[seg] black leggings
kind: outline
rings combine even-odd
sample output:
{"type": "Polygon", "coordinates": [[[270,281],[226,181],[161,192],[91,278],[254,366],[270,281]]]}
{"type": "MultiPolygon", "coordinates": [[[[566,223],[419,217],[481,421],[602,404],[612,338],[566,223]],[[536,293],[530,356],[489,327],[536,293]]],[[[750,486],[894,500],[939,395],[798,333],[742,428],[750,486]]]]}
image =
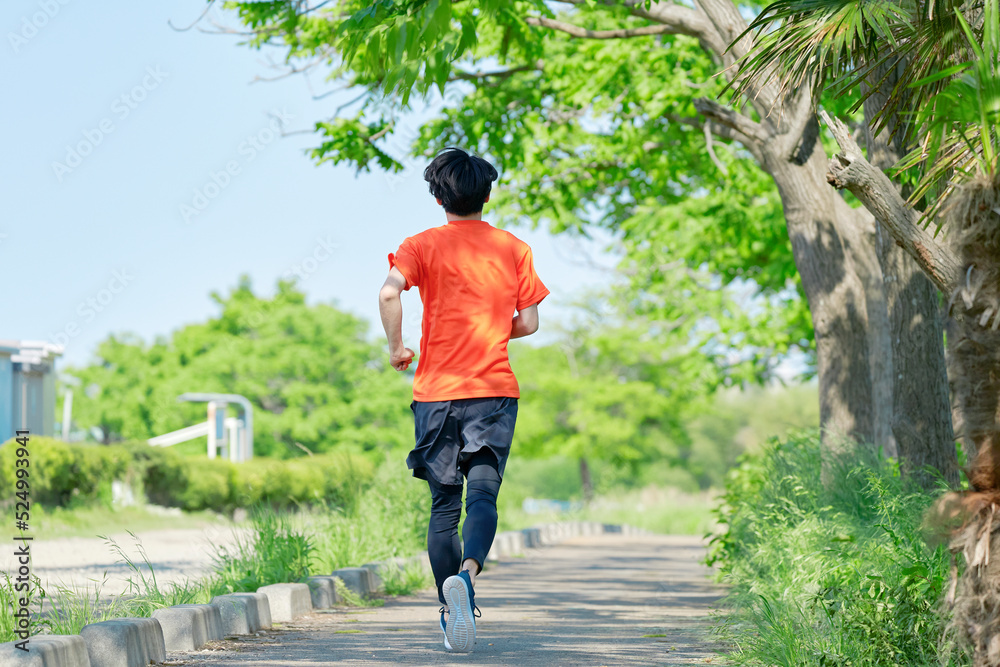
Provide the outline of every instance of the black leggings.
{"type": "Polygon", "coordinates": [[[466,505],[466,518],[463,526],[464,552],[463,558],[457,530],[462,508],[462,485],[442,485],[431,479],[427,480],[433,497],[427,540],[429,557],[436,582],[441,603],[446,604],[442,591],[444,580],[458,573],[464,559],[475,559],[481,570],[495,536],[497,525],[497,513],[496,502],[501,480],[496,457],[488,447],[475,452],[461,469],[467,480],[466,505]]]}

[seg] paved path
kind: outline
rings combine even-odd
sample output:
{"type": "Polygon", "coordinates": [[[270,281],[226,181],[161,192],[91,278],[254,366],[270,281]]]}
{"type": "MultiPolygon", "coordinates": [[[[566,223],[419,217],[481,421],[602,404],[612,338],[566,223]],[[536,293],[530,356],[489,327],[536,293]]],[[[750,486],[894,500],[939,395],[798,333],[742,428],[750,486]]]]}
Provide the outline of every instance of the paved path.
{"type": "Polygon", "coordinates": [[[723,592],[706,577],[710,571],[698,562],[705,555],[702,540],[693,536],[603,536],[574,538],[526,557],[490,565],[477,582],[477,602],[482,610],[475,653],[465,655],[445,653],[438,625],[438,604],[434,590],[388,600],[384,607],[373,609],[341,609],[317,611],[265,636],[218,642],[209,649],[191,653],[171,653],[167,664],[191,666],[299,667],[325,665],[437,664],[442,665],[663,665],[726,664],[716,651],[721,648],[709,632],[711,609],[723,592]]]}

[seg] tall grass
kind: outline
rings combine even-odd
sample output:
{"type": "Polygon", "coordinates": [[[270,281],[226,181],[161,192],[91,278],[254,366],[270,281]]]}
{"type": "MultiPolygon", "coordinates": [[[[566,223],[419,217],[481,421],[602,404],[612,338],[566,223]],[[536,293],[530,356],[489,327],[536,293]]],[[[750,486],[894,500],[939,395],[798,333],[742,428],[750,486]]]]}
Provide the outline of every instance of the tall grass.
{"type": "Polygon", "coordinates": [[[213,574],[208,585],[209,592],[212,596],[226,593],[254,591],[259,587],[276,583],[301,581],[310,574],[310,563],[313,556],[313,543],[310,536],[295,526],[290,516],[273,510],[266,506],[255,506],[250,513],[251,529],[248,534],[237,534],[234,544],[230,547],[218,546],[213,557],[213,574]]]}
{"type": "Polygon", "coordinates": [[[313,537],[313,557],[315,565],[326,573],[336,569],[399,556],[413,555],[426,549],[426,532],[430,510],[430,496],[426,483],[411,477],[401,461],[387,461],[378,470],[373,484],[358,495],[356,503],[344,508],[322,508],[303,515],[303,519],[313,537]]]}
{"type": "Polygon", "coordinates": [[[154,610],[179,604],[200,603],[207,602],[209,597],[204,581],[172,582],[163,586],[157,581],[155,571],[139,538],[131,531],[127,531],[135,543],[141,562],[137,562],[113,539],[108,537],[104,538],[109,547],[117,556],[117,561],[125,564],[131,572],[127,578],[127,587],[116,599],[116,604],[129,616],[150,616],[154,610]]]}
{"type": "Polygon", "coordinates": [[[122,605],[120,597],[114,596],[108,600],[104,592],[107,581],[107,572],[101,580],[93,580],[82,589],[70,588],[60,584],[53,586],[54,593],[49,596],[51,608],[39,621],[39,627],[52,634],[78,634],[83,626],[129,615],[122,605]]]}
{"type": "MultiPolygon", "coordinates": [[[[0,632],[0,643],[12,641],[18,638],[14,633],[18,628],[17,620],[14,615],[19,608],[23,598],[27,598],[29,610],[37,605],[44,605],[47,594],[36,574],[31,576],[28,591],[17,591],[17,585],[25,582],[17,582],[7,571],[1,571],[0,576],[0,632]]],[[[41,628],[40,621],[37,615],[33,614],[28,618],[28,626],[29,634],[36,634],[41,628]]]]}
{"type": "Polygon", "coordinates": [[[729,529],[713,541],[709,561],[718,565],[731,590],[727,601],[731,612],[718,630],[736,646],[731,657],[737,665],[774,665],[792,667],[905,665],[909,667],[967,664],[965,657],[945,639],[947,617],[940,602],[949,578],[950,556],[945,547],[928,545],[921,532],[922,517],[935,498],[901,478],[897,465],[883,460],[838,467],[828,488],[820,483],[821,450],[815,433],[802,433],[783,442],[773,441],[756,453],[744,456],[730,474],[716,515],[729,529]]]}
{"type": "Polygon", "coordinates": [[[133,532],[128,531],[135,543],[140,561],[133,558],[113,539],[104,537],[106,543],[119,562],[124,563],[129,569],[125,589],[118,594],[106,595],[107,572],[100,581],[93,580],[81,590],[57,584],[54,588],[55,594],[48,597],[51,607],[38,621],[38,629],[54,634],[78,634],[84,625],[122,617],[150,616],[154,610],[176,604],[203,603],[210,599],[205,580],[173,582],[164,585],[157,581],[155,571],[138,537],[133,532]]]}

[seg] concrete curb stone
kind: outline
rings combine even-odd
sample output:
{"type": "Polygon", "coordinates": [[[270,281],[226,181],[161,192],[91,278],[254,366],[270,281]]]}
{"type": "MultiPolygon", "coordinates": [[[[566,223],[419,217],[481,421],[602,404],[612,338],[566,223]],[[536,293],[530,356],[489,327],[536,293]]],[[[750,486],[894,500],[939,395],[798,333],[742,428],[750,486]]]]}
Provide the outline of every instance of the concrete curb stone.
{"type": "Polygon", "coordinates": [[[332,572],[331,576],[340,578],[346,587],[357,594],[363,596],[368,595],[373,592],[372,578],[370,571],[361,567],[354,567],[352,568],[342,568],[332,572]]]}
{"type": "Polygon", "coordinates": [[[327,575],[315,575],[309,577],[306,582],[310,589],[311,599],[312,605],[314,609],[326,609],[335,606],[338,601],[335,583],[335,577],[327,575]]]}
{"type": "Polygon", "coordinates": [[[163,634],[159,621],[154,618],[127,617],[89,624],[81,629],[80,635],[86,643],[91,665],[103,667],[141,667],[148,665],[150,661],[161,662],[167,658],[163,634]]]}
{"type": "Polygon", "coordinates": [[[183,604],[155,610],[152,616],[160,622],[167,651],[191,651],[199,649],[209,641],[223,639],[222,618],[219,608],[210,604],[183,604]]]}
{"type": "Polygon", "coordinates": [[[266,595],[259,593],[233,593],[217,596],[209,603],[219,609],[222,623],[222,628],[225,635],[242,635],[255,634],[258,630],[271,627],[271,620],[269,604],[266,595]]]}
{"type": "Polygon", "coordinates": [[[0,667],[92,667],[86,642],[81,635],[37,635],[29,637],[27,647],[29,652],[22,651],[15,646],[22,640],[0,644],[0,667]]]}
{"type": "Polygon", "coordinates": [[[261,629],[272,629],[272,617],[267,596],[261,593],[255,592],[240,592],[233,595],[243,596],[253,601],[256,606],[261,629]]]}
{"type": "Polygon", "coordinates": [[[291,622],[296,618],[312,611],[312,598],[308,584],[303,583],[276,583],[258,588],[257,592],[266,595],[272,621],[283,622],[291,622]]]}
{"type": "Polygon", "coordinates": [[[381,571],[386,567],[386,563],[382,562],[370,562],[360,566],[360,567],[369,571],[370,581],[372,592],[381,591],[384,587],[384,583],[381,571]]]}
{"type": "MultiPolygon", "coordinates": [[[[382,588],[384,569],[394,564],[400,568],[413,565],[430,569],[429,555],[423,552],[408,559],[398,558],[368,563],[356,568],[342,568],[329,575],[314,575],[304,583],[281,583],[261,587],[256,593],[238,593],[216,596],[209,605],[189,604],[154,610],[152,618],[120,618],[84,626],[80,635],[43,635],[30,638],[31,653],[26,654],[17,649],[14,642],[0,644],[0,666],[55,667],[139,667],[166,660],[166,651],[195,651],[209,641],[235,634],[252,634],[263,628],[270,628],[273,620],[287,622],[312,610],[333,606],[337,601],[335,578],[340,578],[349,589],[361,595],[368,595],[382,588]]],[[[618,534],[625,536],[648,535],[650,531],[627,524],[602,524],[595,522],[546,523],[518,531],[497,534],[489,560],[522,554],[526,548],[536,548],[581,535],[618,534]]]]}
{"type": "Polygon", "coordinates": [[[521,531],[524,538],[524,544],[526,548],[535,548],[540,547],[542,543],[541,536],[541,531],[537,528],[526,528],[521,531]]]}

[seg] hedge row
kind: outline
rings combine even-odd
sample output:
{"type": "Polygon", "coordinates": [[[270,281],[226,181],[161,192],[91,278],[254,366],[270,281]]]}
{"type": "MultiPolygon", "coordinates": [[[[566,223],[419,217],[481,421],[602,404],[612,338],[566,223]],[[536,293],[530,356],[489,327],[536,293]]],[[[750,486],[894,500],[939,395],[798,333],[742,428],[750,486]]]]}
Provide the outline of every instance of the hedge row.
{"type": "MultiPolygon", "coordinates": [[[[349,505],[374,476],[374,463],[362,455],[345,452],[335,452],[292,460],[256,459],[246,463],[234,464],[226,460],[184,457],[173,450],[150,446],[144,442],[107,445],[68,443],[50,438],[32,437],[30,441],[29,476],[31,501],[45,505],[84,505],[110,501],[112,480],[122,481],[144,495],[149,502],[191,510],[207,509],[225,511],[262,502],[276,506],[323,502],[339,506],[349,505]]],[[[12,439],[0,447],[0,498],[14,498],[17,445],[12,439]]]]}

